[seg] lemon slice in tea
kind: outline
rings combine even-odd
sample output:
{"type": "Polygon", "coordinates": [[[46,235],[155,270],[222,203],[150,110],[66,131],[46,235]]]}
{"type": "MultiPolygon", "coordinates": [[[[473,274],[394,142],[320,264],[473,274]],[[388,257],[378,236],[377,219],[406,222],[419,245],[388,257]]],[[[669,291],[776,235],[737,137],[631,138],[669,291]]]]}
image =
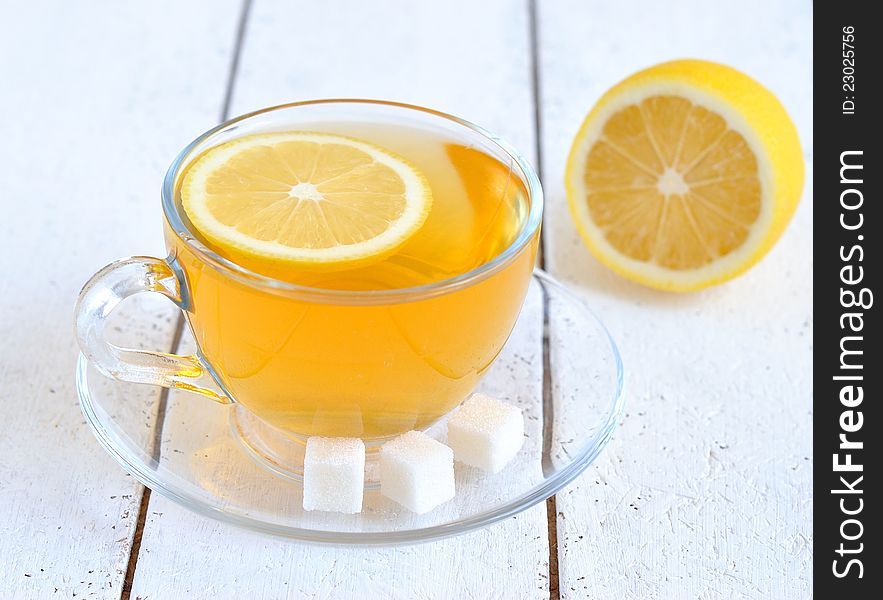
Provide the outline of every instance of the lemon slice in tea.
{"type": "Polygon", "coordinates": [[[343,136],[308,132],[280,132],[246,136],[207,150],[189,168],[180,187],[183,209],[195,228],[225,256],[256,270],[336,270],[366,265],[383,259],[409,239],[424,224],[433,202],[427,178],[405,159],[372,144],[343,136]]]}

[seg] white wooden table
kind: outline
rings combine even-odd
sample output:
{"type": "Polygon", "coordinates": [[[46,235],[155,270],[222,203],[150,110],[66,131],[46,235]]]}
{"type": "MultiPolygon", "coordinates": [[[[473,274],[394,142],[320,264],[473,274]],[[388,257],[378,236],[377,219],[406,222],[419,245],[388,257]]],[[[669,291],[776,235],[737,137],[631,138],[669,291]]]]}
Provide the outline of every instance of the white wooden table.
{"type": "MultiPolygon", "coordinates": [[[[0,346],[0,598],[550,598],[805,598],[811,596],[812,193],[808,188],[793,223],[770,257],[744,277],[720,288],[685,296],[661,294],[633,285],[602,268],[581,246],[565,209],[561,172],[568,145],[584,113],[607,87],[638,68],[673,57],[694,56],[729,63],[755,76],[779,95],[799,127],[811,173],[811,4],[806,0],[643,2],[639,0],[448,0],[444,2],[337,0],[330,2],[271,0],[68,2],[2,0],[4,24],[0,42],[0,346]],[[162,254],[159,184],[168,162],[189,140],[224,117],[279,103],[319,97],[371,97],[426,105],[469,118],[503,135],[539,166],[547,193],[545,268],[572,285],[604,318],[621,347],[626,367],[627,416],[607,451],[577,482],[548,502],[489,529],[441,542],[398,548],[352,549],[309,546],[241,531],[197,516],[144,489],[104,454],[83,422],[74,391],[73,303],[80,286],[98,267],[125,254],[162,254]]],[[[174,332],[171,324],[151,334],[157,348],[170,347],[174,332]]]]}

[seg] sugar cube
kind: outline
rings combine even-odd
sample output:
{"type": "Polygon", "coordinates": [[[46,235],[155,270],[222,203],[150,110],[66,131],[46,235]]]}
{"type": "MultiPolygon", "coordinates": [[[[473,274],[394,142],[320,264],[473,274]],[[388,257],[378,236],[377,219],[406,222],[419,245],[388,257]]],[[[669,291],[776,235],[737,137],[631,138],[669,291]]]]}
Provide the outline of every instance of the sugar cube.
{"type": "Polygon", "coordinates": [[[383,445],[380,450],[380,478],[382,494],[418,514],[422,514],[453,498],[455,494],[455,487],[452,450],[424,433],[416,431],[410,431],[383,445]]]}
{"type": "Polygon", "coordinates": [[[307,511],[318,510],[353,514],[361,511],[363,497],[365,458],[365,446],[360,438],[330,438],[313,436],[308,439],[306,447],[304,465],[303,508],[307,511]]]}
{"type": "Polygon", "coordinates": [[[466,400],[448,422],[448,434],[447,443],[452,449],[456,460],[492,473],[497,473],[518,453],[524,441],[524,419],[520,409],[512,405],[487,395],[476,393],[466,400]]]}

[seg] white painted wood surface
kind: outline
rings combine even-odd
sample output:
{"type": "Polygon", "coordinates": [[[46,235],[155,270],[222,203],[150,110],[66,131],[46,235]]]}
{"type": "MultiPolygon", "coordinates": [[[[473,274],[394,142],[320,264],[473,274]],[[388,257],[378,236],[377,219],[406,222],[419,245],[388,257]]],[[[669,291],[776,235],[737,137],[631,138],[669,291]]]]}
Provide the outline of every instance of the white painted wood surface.
{"type": "Polygon", "coordinates": [[[557,496],[560,588],[561,598],[778,598],[811,597],[811,531],[812,198],[809,183],[796,217],[776,248],[760,265],[738,280],[708,291],[682,296],[657,293],[628,282],[603,268],[583,249],[565,207],[562,170],[570,142],[586,112],[607,88],[635,70],[672,58],[697,57],[728,63],[747,72],[776,92],[798,125],[811,174],[811,8],[808,2],[712,2],[701,0],[666,3],[627,0],[616,2],[574,0],[539,3],[539,30],[543,172],[547,199],[547,267],[574,287],[602,316],[620,345],[626,370],[627,416],[606,453],[572,487],[557,496]]]}
{"type": "MultiPolygon", "coordinates": [[[[171,0],[141,4],[83,2],[71,5],[39,0],[5,7],[3,34],[0,38],[0,201],[5,215],[0,226],[0,382],[3,428],[0,447],[0,597],[13,599],[78,597],[119,598],[143,489],[105,454],[86,427],[75,395],[73,375],[76,350],[72,325],[74,300],[82,284],[97,268],[118,257],[138,253],[162,253],[158,188],[167,162],[188,138],[190,129],[210,126],[218,118],[236,15],[232,1],[213,6],[178,3],[171,0]]],[[[145,345],[166,349],[171,341],[171,323],[161,319],[146,323],[140,338],[145,345]]],[[[157,390],[133,389],[132,402],[144,403],[146,435],[153,423],[148,410],[157,390]]]]}
{"type": "MultiPolygon", "coordinates": [[[[608,450],[584,476],[557,497],[559,588],[564,598],[806,598],[811,585],[811,336],[812,332],[811,187],[782,241],[764,262],[734,283],[690,296],[663,295],[632,285],[600,267],[582,247],[566,212],[561,180],[566,149],[584,113],[608,86],[637,69],[668,58],[694,56],[727,62],[757,77],[780,97],[797,122],[811,167],[811,5],[800,1],[730,3],[689,0],[675,3],[537,0],[542,167],[547,195],[546,261],[550,271],[569,282],[602,316],[621,346],[626,364],[628,415],[608,450]]],[[[172,2],[59,4],[43,0],[16,5],[0,39],[0,162],[11,175],[0,179],[0,204],[14,216],[0,222],[0,332],[8,342],[0,352],[0,402],[7,426],[0,438],[0,592],[2,598],[120,597],[142,489],[105,455],[83,424],[73,388],[72,306],[80,285],[102,264],[129,253],[162,254],[158,189],[165,168],[177,150],[220,117],[241,3],[237,0],[201,4],[172,2]]],[[[536,141],[527,0],[438,2],[336,0],[327,4],[254,0],[230,112],[314,97],[363,96],[419,103],[462,115],[504,136],[533,160],[536,141]]],[[[549,545],[544,505],[477,533],[428,545],[378,549],[317,548],[243,532],[191,514],[155,494],[150,498],[131,598],[313,597],[516,598],[549,597],[549,545]]],[[[143,332],[143,344],[160,347],[172,338],[167,326],[143,332]]],[[[149,408],[155,393],[145,389],[132,398],[149,408]]],[[[144,435],[154,426],[147,411],[144,435]]]]}
{"type": "MultiPolygon", "coordinates": [[[[504,136],[534,159],[534,106],[532,100],[527,3],[498,0],[477,3],[470,0],[440,3],[338,1],[332,4],[295,4],[279,0],[256,0],[246,30],[232,105],[232,115],[289,101],[326,97],[370,97],[414,103],[469,117],[504,136]]],[[[546,508],[543,503],[495,527],[427,545],[392,548],[318,548],[260,536],[201,519],[156,494],[152,495],[131,597],[188,598],[201,594],[215,597],[422,598],[548,598],[548,545],[546,508]]]]}

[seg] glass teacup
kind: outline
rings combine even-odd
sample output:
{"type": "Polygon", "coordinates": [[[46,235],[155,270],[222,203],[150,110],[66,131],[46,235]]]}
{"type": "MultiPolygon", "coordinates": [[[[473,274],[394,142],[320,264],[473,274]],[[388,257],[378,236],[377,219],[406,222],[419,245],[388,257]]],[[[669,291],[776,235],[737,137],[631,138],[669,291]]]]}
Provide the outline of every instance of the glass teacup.
{"type": "Polygon", "coordinates": [[[537,251],[543,204],[541,187],[530,165],[504,142],[468,122],[431,110],[393,103],[355,100],[331,100],[292,104],[263,110],[229,121],[199,137],[179,154],[166,175],[162,190],[167,258],[135,257],[112,263],[97,273],[83,288],[77,308],[77,334],[83,354],[105,374],[122,380],[188,390],[226,403],[235,402],[262,422],[297,440],[316,435],[382,440],[412,429],[424,429],[458,405],[473,389],[501,351],[519,314],[531,276],[537,251]],[[351,135],[390,146],[436,175],[433,210],[445,210],[446,185],[460,185],[478,215],[466,223],[454,220],[432,224],[421,239],[439,259],[428,266],[410,259],[369,271],[325,276],[260,272],[211,246],[194,228],[181,207],[179,187],[189,165],[208,149],[245,135],[282,130],[312,131],[351,135]],[[162,293],[182,309],[198,346],[197,354],[186,356],[119,348],[103,339],[108,316],[124,298],[146,291],[162,293]],[[436,141],[444,140],[445,156],[453,168],[443,172],[440,160],[419,132],[436,141]],[[499,196],[512,205],[505,210],[491,210],[481,203],[497,201],[499,196]],[[480,244],[483,253],[480,264],[470,264],[480,244]],[[488,241],[506,240],[496,247],[488,241]]]}

